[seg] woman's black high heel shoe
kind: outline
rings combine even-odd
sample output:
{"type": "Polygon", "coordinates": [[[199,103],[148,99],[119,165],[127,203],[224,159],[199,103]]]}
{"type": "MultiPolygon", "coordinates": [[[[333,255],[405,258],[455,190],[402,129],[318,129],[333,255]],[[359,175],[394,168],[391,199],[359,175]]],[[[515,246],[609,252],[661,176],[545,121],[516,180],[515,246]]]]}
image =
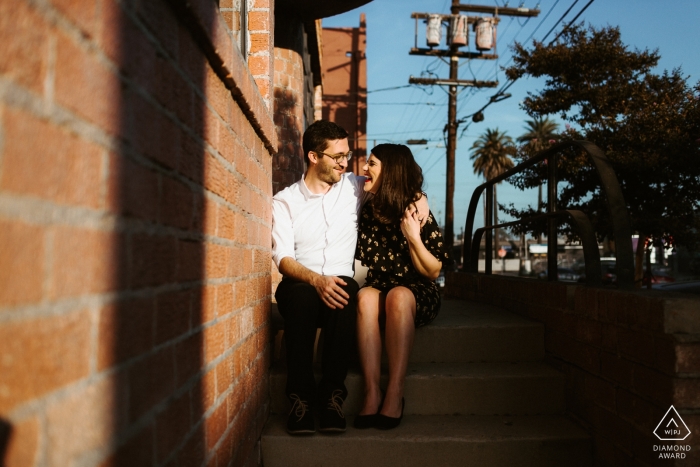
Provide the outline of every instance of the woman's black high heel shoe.
{"type": "Polygon", "coordinates": [[[382,399],[376,413],[375,414],[361,415],[356,416],[353,422],[353,427],[357,429],[365,429],[375,427],[377,422],[378,417],[383,405],[384,398],[382,396],[382,399]]]}
{"type": "Polygon", "coordinates": [[[377,416],[375,427],[382,430],[387,430],[392,429],[398,427],[402,419],[405,405],[405,400],[406,399],[402,398],[402,404],[401,413],[398,418],[391,417],[381,414],[377,414],[376,418],[377,416]]]}

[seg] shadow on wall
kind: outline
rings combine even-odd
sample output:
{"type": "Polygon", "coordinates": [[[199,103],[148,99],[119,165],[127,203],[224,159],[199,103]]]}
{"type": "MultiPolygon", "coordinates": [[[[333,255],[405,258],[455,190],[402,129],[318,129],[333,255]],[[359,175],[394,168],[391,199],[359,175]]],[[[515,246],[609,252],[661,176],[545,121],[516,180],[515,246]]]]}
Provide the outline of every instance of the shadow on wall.
{"type": "Polygon", "coordinates": [[[10,439],[12,435],[12,428],[10,424],[6,421],[0,418],[0,467],[4,467],[4,461],[10,439]]]}
{"type": "Polygon", "coordinates": [[[273,195],[299,180],[304,172],[304,159],[301,141],[303,132],[301,119],[296,116],[298,109],[297,105],[298,99],[292,91],[286,89],[274,88],[274,110],[275,122],[278,133],[278,153],[274,156],[273,171],[273,195]]]}
{"type": "MultiPolygon", "coordinates": [[[[123,75],[119,101],[120,144],[111,162],[111,172],[116,177],[117,237],[114,250],[117,299],[100,317],[100,342],[112,342],[112,348],[99,352],[98,363],[99,369],[114,368],[114,410],[112,432],[118,448],[107,464],[116,466],[185,465],[201,465],[206,455],[204,417],[202,304],[203,300],[205,200],[204,180],[205,142],[204,92],[207,61],[183,22],[185,2],[154,0],[146,2],[123,2],[119,16],[120,28],[118,64],[123,75]]],[[[217,11],[214,2],[197,10],[211,23],[217,11]]]]}

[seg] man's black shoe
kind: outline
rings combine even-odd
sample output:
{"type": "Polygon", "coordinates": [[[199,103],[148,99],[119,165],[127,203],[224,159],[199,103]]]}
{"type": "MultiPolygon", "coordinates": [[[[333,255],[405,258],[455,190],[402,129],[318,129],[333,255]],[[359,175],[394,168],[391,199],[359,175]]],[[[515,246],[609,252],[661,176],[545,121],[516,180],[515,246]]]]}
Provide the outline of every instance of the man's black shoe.
{"type": "Polygon", "coordinates": [[[344,392],[338,389],[333,392],[326,405],[322,410],[320,420],[320,431],[326,433],[340,433],[346,431],[346,420],[344,416],[342,408],[343,401],[342,394],[344,392]]]}
{"type": "Polygon", "coordinates": [[[287,426],[287,433],[294,435],[309,435],[315,433],[315,419],[307,401],[302,400],[297,394],[291,394],[289,397],[293,404],[288,417],[287,426]]]}

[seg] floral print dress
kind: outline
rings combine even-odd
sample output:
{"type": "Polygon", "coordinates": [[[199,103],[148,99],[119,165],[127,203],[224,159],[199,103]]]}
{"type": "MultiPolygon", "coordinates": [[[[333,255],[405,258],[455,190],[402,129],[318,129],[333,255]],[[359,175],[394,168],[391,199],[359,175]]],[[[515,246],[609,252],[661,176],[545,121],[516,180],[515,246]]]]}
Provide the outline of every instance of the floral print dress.
{"type": "MultiPolygon", "coordinates": [[[[441,304],[441,300],[437,284],[417,271],[411,260],[408,242],[401,230],[399,223],[384,224],[374,217],[372,202],[366,202],[362,209],[358,227],[358,242],[355,256],[368,270],[364,287],[371,287],[386,292],[397,286],[404,286],[412,291],[416,300],[415,326],[419,327],[428,324],[437,316],[441,304]]],[[[452,262],[445,246],[442,235],[431,212],[427,221],[421,230],[421,238],[426,247],[444,266],[452,262]]]]}

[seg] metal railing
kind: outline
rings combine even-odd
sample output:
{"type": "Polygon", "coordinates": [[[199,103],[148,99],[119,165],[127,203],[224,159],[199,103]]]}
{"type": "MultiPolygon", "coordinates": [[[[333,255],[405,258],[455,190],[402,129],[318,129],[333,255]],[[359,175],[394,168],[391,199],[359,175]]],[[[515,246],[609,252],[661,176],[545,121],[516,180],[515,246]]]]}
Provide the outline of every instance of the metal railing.
{"type": "Polygon", "coordinates": [[[465,228],[466,242],[464,248],[466,270],[470,272],[478,272],[479,253],[482,236],[486,233],[485,246],[485,274],[492,274],[493,237],[492,231],[497,228],[513,226],[546,218],[548,222],[547,231],[547,264],[548,280],[557,281],[557,221],[562,218],[567,219],[581,237],[585,261],[586,283],[590,285],[598,285],[602,283],[599,251],[594,231],[588,218],[583,212],[575,210],[557,210],[557,176],[556,172],[558,155],[564,150],[578,147],[584,151],[593,165],[600,179],[612,225],[616,248],[617,283],[620,288],[630,289],[634,287],[634,260],[631,229],[626,205],[616,176],[608,160],[600,148],[587,141],[568,141],[556,144],[506,172],[482,184],[474,190],[469,206],[465,228]],[[511,176],[537,164],[547,159],[548,174],[547,181],[547,214],[527,217],[517,221],[493,225],[493,189],[495,185],[511,176]],[[486,189],[485,226],[473,231],[474,220],[480,197],[486,189]]]}

